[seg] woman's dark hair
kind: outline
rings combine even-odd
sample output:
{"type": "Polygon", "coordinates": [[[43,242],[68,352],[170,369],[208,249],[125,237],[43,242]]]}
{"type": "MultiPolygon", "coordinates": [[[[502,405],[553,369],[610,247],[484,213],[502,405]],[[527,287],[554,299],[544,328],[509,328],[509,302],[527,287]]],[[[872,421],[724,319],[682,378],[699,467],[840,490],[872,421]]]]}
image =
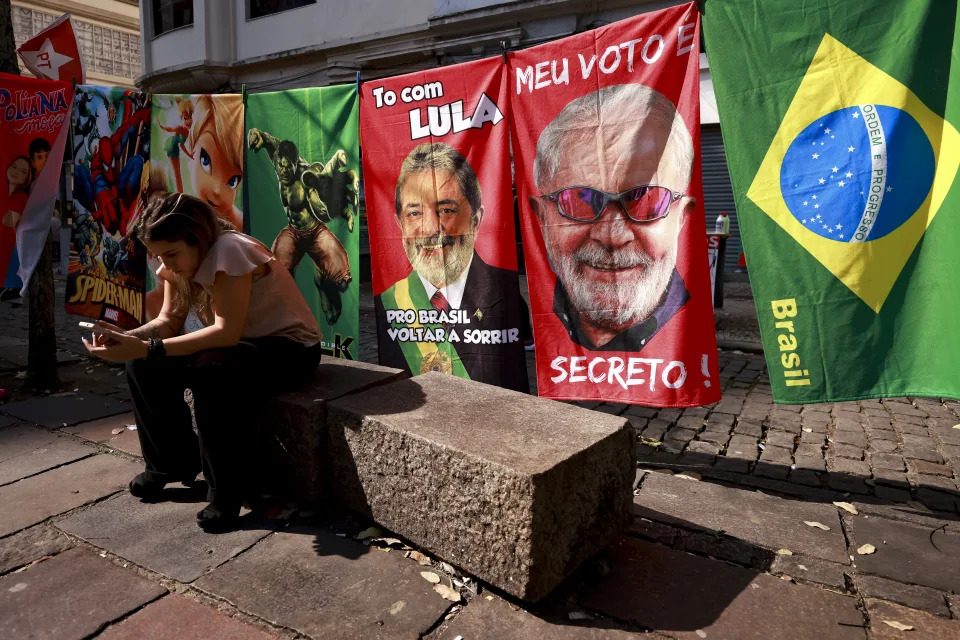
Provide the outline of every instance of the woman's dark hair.
{"type": "Polygon", "coordinates": [[[200,199],[180,193],[165,193],[146,198],[136,225],[137,235],[142,242],[164,241],[169,242],[183,241],[190,245],[199,247],[201,262],[222,230],[215,211],[200,199]]]}

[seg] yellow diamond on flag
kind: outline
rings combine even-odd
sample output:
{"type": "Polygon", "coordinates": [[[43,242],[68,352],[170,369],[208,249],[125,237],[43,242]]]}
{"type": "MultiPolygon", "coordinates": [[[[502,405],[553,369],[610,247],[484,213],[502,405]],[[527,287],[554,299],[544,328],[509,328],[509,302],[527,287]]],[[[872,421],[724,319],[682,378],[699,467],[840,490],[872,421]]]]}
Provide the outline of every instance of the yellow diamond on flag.
{"type": "Polygon", "coordinates": [[[747,192],[747,196],[874,311],[878,313],[909,258],[939,210],[960,166],[960,135],[954,127],[924,105],[913,92],[826,33],[747,192]]]}

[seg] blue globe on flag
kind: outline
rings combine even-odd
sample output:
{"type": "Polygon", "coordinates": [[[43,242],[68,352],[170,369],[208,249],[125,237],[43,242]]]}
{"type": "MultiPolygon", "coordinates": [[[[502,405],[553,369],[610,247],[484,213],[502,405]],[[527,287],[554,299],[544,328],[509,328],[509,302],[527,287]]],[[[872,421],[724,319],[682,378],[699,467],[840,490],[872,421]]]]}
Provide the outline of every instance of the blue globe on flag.
{"type": "Polygon", "coordinates": [[[864,242],[878,239],[896,230],[915,213],[926,198],[933,183],[935,164],[933,149],[921,126],[909,113],[894,107],[866,104],[834,111],[809,124],[789,145],[780,170],[780,187],[789,211],[806,228],[822,237],[841,242],[864,242]]]}

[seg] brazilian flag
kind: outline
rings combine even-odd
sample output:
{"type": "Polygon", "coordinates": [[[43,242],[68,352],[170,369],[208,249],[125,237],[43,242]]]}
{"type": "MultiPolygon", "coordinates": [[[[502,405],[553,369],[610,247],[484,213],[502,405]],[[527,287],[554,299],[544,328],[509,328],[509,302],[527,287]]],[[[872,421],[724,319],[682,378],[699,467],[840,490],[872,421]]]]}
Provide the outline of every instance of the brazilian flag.
{"type": "Polygon", "coordinates": [[[956,183],[960,154],[960,60],[957,56],[957,1],[951,0],[706,0],[703,5],[706,51],[715,88],[723,136],[774,397],[778,403],[806,403],[897,396],[960,397],[960,191],[956,183]]]}

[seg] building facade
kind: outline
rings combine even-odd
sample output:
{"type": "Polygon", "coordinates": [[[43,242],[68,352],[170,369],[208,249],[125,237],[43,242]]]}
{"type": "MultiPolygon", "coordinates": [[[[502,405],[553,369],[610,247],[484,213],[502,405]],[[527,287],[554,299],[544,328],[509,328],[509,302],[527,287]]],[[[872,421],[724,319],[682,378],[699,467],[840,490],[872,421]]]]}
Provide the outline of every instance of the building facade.
{"type": "MultiPolygon", "coordinates": [[[[92,84],[133,87],[135,79],[142,75],[140,35],[140,15],[137,0],[12,0],[12,20],[17,47],[51,24],[63,14],[69,12],[72,16],[80,49],[85,61],[87,82],[92,84]]],[[[28,76],[29,73],[21,63],[21,72],[28,76]]]]}
{"type": "MultiPolygon", "coordinates": [[[[239,91],[244,84],[249,93],[354,82],[358,71],[365,80],[395,75],[501,54],[501,41],[509,49],[524,48],[585,31],[638,14],[684,3],[679,0],[353,0],[344,3],[329,0],[143,0],[140,5],[144,72],[136,84],[153,92],[200,92],[239,91]]],[[[709,228],[720,211],[730,212],[734,234],[737,228],[732,191],[729,183],[707,57],[701,54],[701,124],[706,216],[709,228]]],[[[733,267],[740,253],[739,241],[728,246],[728,267],[733,267]]]]}

